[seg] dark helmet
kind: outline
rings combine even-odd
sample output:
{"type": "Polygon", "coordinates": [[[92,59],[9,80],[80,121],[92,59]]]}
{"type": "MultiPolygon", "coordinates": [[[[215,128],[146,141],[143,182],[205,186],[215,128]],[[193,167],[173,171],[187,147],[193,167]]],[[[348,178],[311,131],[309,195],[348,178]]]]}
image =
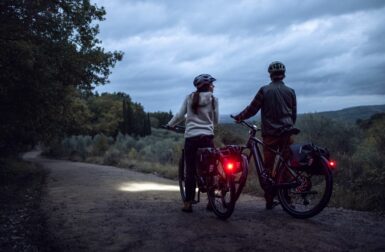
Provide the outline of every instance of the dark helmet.
{"type": "Polygon", "coordinates": [[[282,62],[278,61],[275,61],[271,63],[268,68],[268,71],[270,75],[276,73],[282,73],[284,74],[286,70],[285,66],[282,62]]]}
{"type": "Polygon", "coordinates": [[[208,84],[213,82],[217,80],[216,79],[210,75],[208,74],[201,74],[197,76],[194,79],[193,83],[196,88],[199,85],[205,84],[207,83],[208,84]]]}

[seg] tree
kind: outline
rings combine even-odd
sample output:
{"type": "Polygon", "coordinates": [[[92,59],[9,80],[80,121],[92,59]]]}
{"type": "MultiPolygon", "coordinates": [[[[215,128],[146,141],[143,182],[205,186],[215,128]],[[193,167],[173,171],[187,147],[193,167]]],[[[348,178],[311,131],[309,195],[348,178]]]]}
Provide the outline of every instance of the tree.
{"type": "Polygon", "coordinates": [[[150,113],[150,118],[154,118],[151,120],[158,123],[151,126],[158,128],[163,125],[167,124],[173,116],[171,111],[167,112],[161,112],[160,111],[156,112],[150,113]]]}
{"type": "Polygon", "coordinates": [[[147,113],[146,129],[146,135],[151,135],[152,133],[151,128],[151,124],[150,115],[151,114],[147,113]]]}
{"type": "Polygon", "coordinates": [[[116,136],[119,130],[119,126],[121,125],[123,120],[122,115],[123,111],[121,98],[122,97],[116,94],[104,93],[99,96],[91,96],[87,98],[87,103],[92,116],[90,121],[88,123],[91,129],[91,135],[95,135],[101,133],[107,136],[116,136]]]}
{"type": "Polygon", "coordinates": [[[100,46],[101,42],[96,37],[99,31],[96,21],[101,21],[106,13],[104,9],[90,3],[90,0],[41,0],[37,1],[15,0],[1,0],[0,5],[0,148],[0,155],[16,153],[25,149],[40,141],[47,142],[70,131],[71,119],[80,118],[73,115],[77,113],[76,106],[69,106],[78,95],[85,96],[89,95],[95,85],[102,85],[107,83],[110,70],[123,56],[121,52],[107,52],[100,46]]]}
{"type": "Polygon", "coordinates": [[[142,105],[140,103],[136,103],[136,102],[132,104],[133,112],[133,118],[132,122],[130,126],[131,127],[130,131],[132,132],[132,135],[142,136],[142,137],[146,135],[146,124],[147,116],[142,105]]]}
{"type": "Polygon", "coordinates": [[[129,125],[132,125],[133,121],[133,111],[131,101],[132,100],[126,97],[122,97],[123,99],[123,116],[122,114],[123,119],[122,124],[120,128],[120,131],[124,134],[129,134],[129,135],[133,133],[132,127],[129,125]]]}

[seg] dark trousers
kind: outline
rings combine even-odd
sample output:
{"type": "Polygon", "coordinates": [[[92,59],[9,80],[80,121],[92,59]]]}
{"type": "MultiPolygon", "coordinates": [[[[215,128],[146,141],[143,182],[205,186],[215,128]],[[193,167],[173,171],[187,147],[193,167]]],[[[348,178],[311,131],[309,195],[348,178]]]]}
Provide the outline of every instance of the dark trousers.
{"type": "MultiPolygon", "coordinates": [[[[286,160],[290,155],[290,151],[288,148],[289,145],[293,143],[292,137],[288,136],[281,137],[271,136],[263,136],[263,142],[272,149],[274,150],[278,150],[279,149],[280,151],[284,150],[283,152],[283,156],[286,160]]],[[[274,167],[275,157],[275,153],[266,148],[263,149],[264,157],[264,163],[265,167],[267,170],[269,175],[272,176],[273,169],[274,167]]],[[[273,190],[269,192],[265,192],[265,198],[267,202],[272,202],[276,194],[276,190],[273,190]]]]}
{"type": "Polygon", "coordinates": [[[198,148],[214,147],[213,136],[202,135],[185,139],[185,144],[184,148],[185,152],[186,170],[186,179],[185,183],[186,189],[186,201],[193,201],[195,197],[196,179],[195,180],[196,172],[196,157],[198,148]]]}

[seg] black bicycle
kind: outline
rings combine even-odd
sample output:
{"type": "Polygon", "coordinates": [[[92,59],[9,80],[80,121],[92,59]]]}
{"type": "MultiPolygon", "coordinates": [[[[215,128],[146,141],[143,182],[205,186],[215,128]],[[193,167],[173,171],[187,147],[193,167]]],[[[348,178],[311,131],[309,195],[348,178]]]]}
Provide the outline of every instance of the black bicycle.
{"type": "MultiPolygon", "coordinates": [[[[251,125],[244,120],[239,123],[249,128],[249,137],[246,146],[240,146],[243,155],[247,155],[248,163],[253,158],[261,187],[266,191],[275,191],[283,209],[292,216],[298,218],[309,218],[321,212],[326,206],[331,198],[333,187],[333,182],[332,169],[334,169],[335,162],[330,160],[330,156],[327,150],[311,144],[302,145],[298,144],[290,145],[291,157],[287,160],[283,157],[284,150],[273,150],[260,139],[256,137],[256,133],[261,130],[257,126],[251,125]],[[261,147],[267,148],[276,154],[274,167],[271,177],[268,173],[264,165],[262,156],[261,147]],[[245,150],[248,150],[248,155],[245,150]]],[[[298,134],[299,130],[294,128],[284,134],[291,135],[298,134]]],[[[244,184],[239,184],[239,190],[235,194],[239,196],[244,184]]],[[[240,183],[245,183],[246,180],[240,180],[240,183]]]]}
{"type": "MultiPolygon", "coordinates": [[[[198,151],[196,161],[196,172],[197,192],[193,204],[196,204],[200,202],[200,193],[206,193],[211,207],[213,211],[219,218],[224,220],[230,217],[234,211],[235,201],[240,195],[236,193],[241,191],[239,186],[245,183],[240,183],[239,178],[246,179],[244,176],[235,177],[237,167],[240,167],[239,163],[234,162],[235,159],[233,158],[234,150],[228,147],[223,148],[199,148],[198,151]]],[[[181,197],[183,202],[186,200],[186,189],[185,185],[186,177],[186,165],[184,155],[184,150],[182,150],[182,154],[179,161],[178,170],[178,177],[181,197]]],[[[173,128],[163,127],[180,133],[184,132],[184,127],[177,126],[173,128]]],[[[244,160],[245,163],[248,160],[244,160]]]]}

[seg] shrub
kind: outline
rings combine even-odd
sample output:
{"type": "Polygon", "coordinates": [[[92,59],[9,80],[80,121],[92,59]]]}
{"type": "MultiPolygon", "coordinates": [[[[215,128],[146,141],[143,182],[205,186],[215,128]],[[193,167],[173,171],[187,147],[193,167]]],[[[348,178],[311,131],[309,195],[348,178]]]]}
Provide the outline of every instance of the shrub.
{"type": "Polygon", "coordinates": [[[121,152],[117,149],[113,147],[110,147],[105,153],[103,157],[103,163],[109,165],[115,165],[119,164],[121,157],[121,152]]]}
{"type": "Polygon", "coordinates": [[[327,147],[331,153],[353,153],[357,144],[357,139],[355,136],[360,136],[361,134],[359,130],[356,126],[349,126],[345,123],[320,116],[312,114],[305,114],[304,116],[300,117],[296,125],[301,131],[301,133],[295,137],[296,142],[310,142],[323,147],[327,147]]]}
{"type": "Polygon", "coordinates": [[[115,142],[114,143],[114,147],[118,149],[122,152],[124,153],[128,153],[128,152],[131,148],[135,147],[137,141],[132,137],[128,135],[124,135],[120,133],[119,133],[116,138],[115,142]]]}
{"type": "Polygon", "coordinates": [[[138,153],[135,148],[131,148],[128,154],[128,158],[131,160],[139,159],[138,158],[138,153]]]}
{"type": "Polygon", "coordinates": [[[109,147],[109,139],[103,134],[98,134],[93,138],[92,153],[92,154],[97,155],[101,155],[105,153],[109,147]]]}

